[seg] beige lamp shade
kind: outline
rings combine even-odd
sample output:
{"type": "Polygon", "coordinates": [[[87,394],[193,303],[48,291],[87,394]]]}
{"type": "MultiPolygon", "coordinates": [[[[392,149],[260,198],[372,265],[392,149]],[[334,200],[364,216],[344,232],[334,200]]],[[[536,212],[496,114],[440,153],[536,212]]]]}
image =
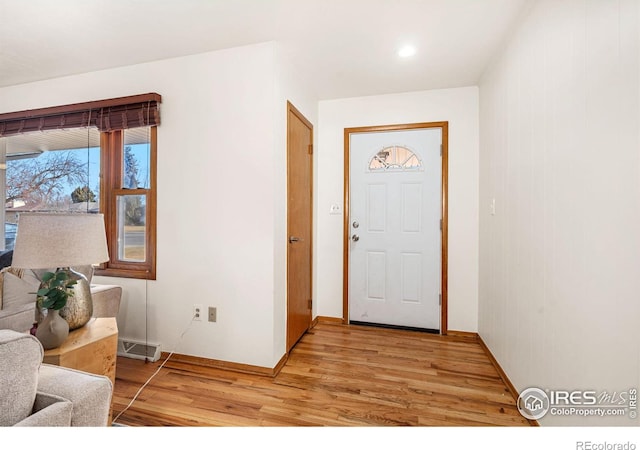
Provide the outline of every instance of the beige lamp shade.
{"type": "Polygon", "coordinates": [[[47,269],[88,265],[104,262],[109,260],[103,214],[96,214],[74,213],[70,214],[54,213],[21,213],[18,220],[18,227],[11,265],[17,268],[40,269],[47,269]]]}

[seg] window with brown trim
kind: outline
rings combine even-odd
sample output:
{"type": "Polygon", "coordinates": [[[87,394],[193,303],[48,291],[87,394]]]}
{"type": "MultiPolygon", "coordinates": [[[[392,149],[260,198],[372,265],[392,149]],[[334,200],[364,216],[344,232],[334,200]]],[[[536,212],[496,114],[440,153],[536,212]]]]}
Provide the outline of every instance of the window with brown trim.
{"type": "Polygon", "coordinates": [[[41,154],[56,154],[55,159],[45,157],[38,167],[39,172],[47,172],[47,161],[57,161],[64,158],[66,183],[80,186],[71,193],[72,200],[67,199],[66,184],[55,197],[51,196],[52,189],[46,184],[47,202],[43,202],[41,192],[29,193],[30,202],[15,202],[15,213],[32,209],[58,211],[70,209],[86,213],[104,212],[110,260],[97,268],[96,275],[151,279],[155,279],[156,245],[156,168],[157,126],[160,122],[159,111],[160,95],[153,93],[97,101],[0,114],[0,150],[6,155],[7,161],[36,157],[41,154]],[[91,167],[94,150],[100,155],[99,184],[93,185],[91,167]],[[87,156],[86,177],[82,168],[82,158],[73,155],[79,152],[87,156]],[[98,134],[100,143],[98,151],[97,138],[98,134]],[[97,196],[92,191],[100,191],[97,196]]]}
{"type": "Polygon", "coordinates": [[[156,154],[157,128],[152,126],[105,132],[101,133],[101,208],[105,218],[110,259],[97,270],[95,274],[136,278],[155,279],[156,223],[156,154]]]}

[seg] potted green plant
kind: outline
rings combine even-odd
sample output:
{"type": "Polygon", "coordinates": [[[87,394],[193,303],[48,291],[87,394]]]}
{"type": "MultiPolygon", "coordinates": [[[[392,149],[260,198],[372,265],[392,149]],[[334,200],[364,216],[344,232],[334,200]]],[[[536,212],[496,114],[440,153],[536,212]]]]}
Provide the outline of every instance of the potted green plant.
{"type": "Polygon", "coordinates": [[[55,348],[61,345],[67,337],[69,333],[69,323],[59,315],[59,311],[65,306],[69,297],[74,295],[73,286],[78,282],[70,277],[66,271],[58,271],[54,273],[50,272],[45,272],[42,276],[40,286],[37,292],[37,305],[40,310],[47,309],[47,314],[38,326],[36,330],[36,336],[42,344],[45,349],[50,349],[55,348]]]}
{"type": "Polygon", "coordinates": [[[65,306],[69,296],[73,296],[74,292],[72,288],[77,282],[77,280],[71,279],[66,271],[58,271],[54,273],[50,272],[45,272],[42,276],[41,283],[37,293],[38,307],[50,310],[60,310],[65,306]]]}

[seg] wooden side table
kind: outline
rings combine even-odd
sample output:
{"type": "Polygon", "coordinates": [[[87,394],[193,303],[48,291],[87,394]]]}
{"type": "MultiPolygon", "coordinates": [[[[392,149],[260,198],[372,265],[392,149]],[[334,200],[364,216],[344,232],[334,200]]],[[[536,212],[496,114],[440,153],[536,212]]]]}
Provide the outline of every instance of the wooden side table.
{"type": "Polygon", "coordinates": [[[115,380],[118,332],[116,318],[110,317],[108,318],[93,318],[84,326],[70,332],[68,337],[60,347],[45,351],[43,362],[50,364],[66,367],[109,377],[114,387],[115,380]]]}

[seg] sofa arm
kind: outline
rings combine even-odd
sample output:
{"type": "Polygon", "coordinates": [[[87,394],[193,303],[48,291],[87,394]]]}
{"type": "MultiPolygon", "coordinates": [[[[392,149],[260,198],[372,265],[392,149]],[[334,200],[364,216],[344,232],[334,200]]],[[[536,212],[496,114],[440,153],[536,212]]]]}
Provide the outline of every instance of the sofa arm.
{"type": "Polygon", "coordinates": [[[105,376],[92,374],[68,368],[50,365],[43,363],[40,368],[38,382],[38,390],[44,392],[62,397],[72,402],[73,408],[71,426],[88,426],[92,427],[108,425],[112,398],[112,384],[109,378],[105,376]]]}
{"type": "Polygon", "coordinates": [[[91,284],[91,292],[93,307],[93,312],[92,316],[97,318],[106,317],[117,317],[120,305],[122,294],[122,287],[117,285],[111,285],[91,284]]]}
{"type": "Polygon", "coordinates": [[[41,392],[37,392],[32,414],[23,420],[15,424],[16,427],[43,427],[66,426],[70,426],[72,417],[73,404],[65,398],[41,392]]]}

